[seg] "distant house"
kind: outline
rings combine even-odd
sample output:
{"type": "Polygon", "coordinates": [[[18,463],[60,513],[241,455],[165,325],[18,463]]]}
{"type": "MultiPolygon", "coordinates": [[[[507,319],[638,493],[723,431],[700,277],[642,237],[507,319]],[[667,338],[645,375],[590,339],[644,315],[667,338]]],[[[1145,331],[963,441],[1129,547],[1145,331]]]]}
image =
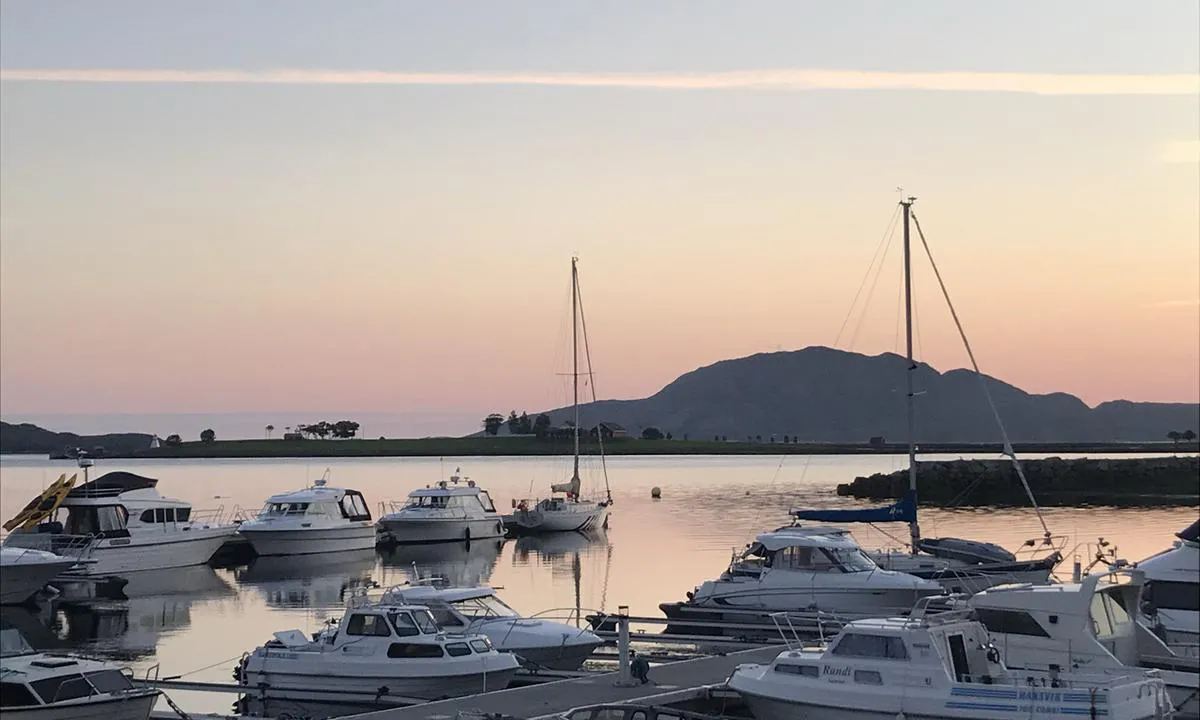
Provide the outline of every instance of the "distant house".
{"type": "Polygon", "coordinates": [[[869,439],[869,444],[872,448],[876,449],[880,449],[884,448],[885,444],[885,438],[882,436],[874,436],[869,439]]]}
{"type": "Polygon", "coordinates": [[[601,436],[607,440],[624,438],[628,437],[628,433],[626,429],[616,423],[606,422],[601,422],[589,431],[590,436],[594,437],[601,436]]]}
{"type": "Polygon", "coordinates": [[[286,432],[283,436],[283,440],[287,441],[302,440],[304,439],[304,435],[299,432],[286,432]]]}

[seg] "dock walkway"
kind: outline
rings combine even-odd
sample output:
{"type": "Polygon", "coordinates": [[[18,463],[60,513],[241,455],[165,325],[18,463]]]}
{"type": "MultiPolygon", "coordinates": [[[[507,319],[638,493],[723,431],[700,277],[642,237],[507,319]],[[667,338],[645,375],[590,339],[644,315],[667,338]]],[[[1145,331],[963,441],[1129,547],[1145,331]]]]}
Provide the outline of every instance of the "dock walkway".
{"type": "Polygon", "coordinates": [[[651,683],[619,688],[616,683],[620,676],[620,672],[606,673],[582,678],[553,682],[400,708],[385,709],[349,716],[342,720],[452,720],[461,711],[511,715],[520,718],[538,717],[566,711],[576,707],[594,704],[627,702],[724,682],[735,667],[742,663],[768,663],[786,648],[782,644],[715,656],[675,662],[653,666],[649,675],[651,683]]]}

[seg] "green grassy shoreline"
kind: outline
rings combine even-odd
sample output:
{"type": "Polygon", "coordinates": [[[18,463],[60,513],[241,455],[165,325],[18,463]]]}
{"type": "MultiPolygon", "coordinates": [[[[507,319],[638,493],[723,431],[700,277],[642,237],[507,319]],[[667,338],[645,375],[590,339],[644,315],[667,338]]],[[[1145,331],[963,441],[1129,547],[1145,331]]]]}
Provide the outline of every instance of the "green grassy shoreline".
{"type": "MultiPolygon", "coordinates": [[[[472,437],[458,438],[316,440],[220,440],[209,443],[193,442],[123,453],[109,452],[104,457],[125,459],[144,458],[166,459],[207,458],[378,457],[501,456],[554,456],[571,454],[571,441],[518,437],[472,437]]],[[[609,455],[776,455],[903,454],[908,450],[905,445],[833,444],[718,442],[711,441],[618,439],[604,442],[604,452],[609,455]]],[[[1144,443],[1062,443],[1017,445],[1016,452],[1023,454],[1112,454],[1200,452],[1200,443],[1180,444],[1177,449],[1169,442],[1144,443]]],[[[1000,444],[956,444],[922,444],[921,453],[985,454],[1000,453],[1000,444]]],[[[581,453],[598,454],[600,444],[591,441],[581,443],[581,453]]]]}

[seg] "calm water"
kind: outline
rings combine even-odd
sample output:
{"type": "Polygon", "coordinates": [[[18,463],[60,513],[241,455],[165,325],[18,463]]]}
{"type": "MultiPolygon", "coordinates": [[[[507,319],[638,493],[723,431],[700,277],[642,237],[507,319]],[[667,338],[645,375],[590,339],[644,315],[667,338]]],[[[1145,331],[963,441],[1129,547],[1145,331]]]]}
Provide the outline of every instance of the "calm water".
{"type": "MultiPolygon", "coordinates": [[[[260,560],[246,567],[223,571],[202,567],[133,575],[125,589],[128,601],[60,602],[39,612],[4,608],[4,620],[20,624],[36,646],[81,648],[127,661],[140,671],[159,664],[162,675],[182,675],[194,681],[231,682],[232,667],[241,654],[268,639],[274,631],[295,628],[310,632],[340,612],[345,589],[372,581],[387,585],[406,581],[416,572],[441,575],[461,584],[488,583],[502,588],[501,597],[527,615],[555,608],[612,609],[627,604],[635,615],[659,615],[658,603],[679,600],[697,584],[720,573],[731,555],[757,532],[786,524],[789,506],[848,506],[856,503],[833,494],[837,484],[861,475],[906,467],[903,456],[727,457],[621,457],[608,460],[608,474],[615,503],[608,533],[592,539],[576,535],[503,542],[410,547],[391,552],[260,560]],[[653,486],[662,488],[662,500],[649,497],[653,486]]],[[[330,485],[359,488],[373,506],[449,475],[456,467],[490,491],[499,508],[509,508],[511,499],[534,496],[570,473],[569,458],[451,458],[439,459],[374,459],[100,462],[91,477],[119,468],[158,479],[161,493],[190,501],[196,508],[257,509],[268,495],[303,487],[329,469],[330,485]]],[[[1196,508],[1119,510],[1074,508],[1043,511],[1052,533],[1066,536],[1066,573],[1075,552],[1087,559],[1099,535],[1118,546],[1118,555],[1134,561],[1169,546],[1175,534],[1196,518],[1196,508]]],[[[1042,533],[1032,510],[921,510],[924,535],[951,535],[996,542],[1012,549],[1042,533]]],[[[75,472],[73,463],[6,455],[0,459],[0,515],[7,519],[63,472],[75,472]]],[[[189,711],[229,711],[234,695],[172,692],[172,696],[189,711]]],[[[905,526],[854,527],[856,537],[866,547],[897,546],[905,526]]],[[[584,492],[603,493],[603,478],[598,463],[588,462],[584,492]]]]}

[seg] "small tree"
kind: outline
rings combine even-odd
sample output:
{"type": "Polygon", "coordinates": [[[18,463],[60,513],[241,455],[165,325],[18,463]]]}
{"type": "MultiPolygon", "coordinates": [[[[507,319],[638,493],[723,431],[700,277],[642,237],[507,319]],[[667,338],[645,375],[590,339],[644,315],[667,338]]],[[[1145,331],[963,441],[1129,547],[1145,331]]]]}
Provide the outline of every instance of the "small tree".
{"type": "Polygon", "coordinates": [[[215,432],[210,428],[206,429],[200,433],[200,440],[205,443],[211,443],[215,441],[215,432]]]}
{"type": "Polygon", "coordinates": [[[551,419],[547,414],[543,413],[537,416],[534,421],[532,427],[532,431],[537,437],[542,438],[548,434],[551,424],[551,419]]]}
{"type": "Polygon", "coordinates": [[[163,442],[164,445],[171,446],[178,446],[182,444],[182,440],[180,434],[169,434],[163,442]]]}
{"type": "Polygon", "coordinates": [[[1191,429],[1184,431],[1179,438],[1185,442],[1191,442],[1197,440],[1197,433],[1191,429]]]}
{"type": "Polygon", "coordinates": [[[645,440],[659,440],[664,438],[664,434],[660,430],[655,427],[646,427],[641,434],[641,438],[645,440]]]}
{"type": "Polygon", "coordinates": [[[672,433],[668,431],[665,435],[665,439],[670,440],[674,439],[673,438],[672,433]]]}
{"type": "Polygon", "coordinates": [[[507,426],[510,434],[517,434],[519,431],[519,417],[515,410],[511,410],[509,415],[505,423],[507,426]]]}
{"type": "Polygon", "coordinates": [[[272,434],[275,428],[272,424],[268,424],[265,428],[267,439],[271,439],[272,434]]]}
{"type": "Polygon", "coordinates": [[[529,434],[533,432],[533,422],[529,417],[526,412],[523,411],[518,420],[518,432],[521,434],[529,434]]]}
{"type": "Polygon", "coordinates": [[[1172,441],[1174,450],[1178,451],[1178,444],[1182,437],[1182,433],[1173,430],[1167,433],[1167,438],[1172,441]]]}
{"type": "Polygon", "coordinates": [[[496,436],[500,428],[504,424],[505,420],[504,416],[498,413],[489,414],[484,420],[483,424],[486,434],[496,436]]]}

